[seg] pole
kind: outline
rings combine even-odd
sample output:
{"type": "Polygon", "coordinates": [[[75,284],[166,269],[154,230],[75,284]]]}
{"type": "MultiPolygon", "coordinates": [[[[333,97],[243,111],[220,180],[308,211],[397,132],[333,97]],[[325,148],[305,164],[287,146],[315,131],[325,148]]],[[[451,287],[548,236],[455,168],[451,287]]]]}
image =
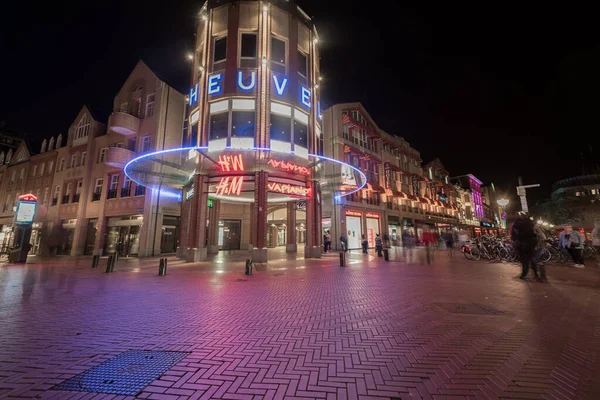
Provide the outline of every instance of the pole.
{"type": "MultiPolygon", "coordinates": [[[[155,218],[154,231],[152,245],[152,256],[155,256],[155,247],[158,218],[159,210],[160,194],[162,187],[162,178],[159,186],[159,190],[157,196],[156,213],[155,218]]],[[[167,98],[165,112],[165,119],[163,133],[162,150],[166,149],[165,148],[166,135],[168,115],[169,106],[170,90],[170,86],[166,85],[167,87],[167,98]]],[[[162,172],[162,162],[161,164],[161,174],[162,172]]]]}

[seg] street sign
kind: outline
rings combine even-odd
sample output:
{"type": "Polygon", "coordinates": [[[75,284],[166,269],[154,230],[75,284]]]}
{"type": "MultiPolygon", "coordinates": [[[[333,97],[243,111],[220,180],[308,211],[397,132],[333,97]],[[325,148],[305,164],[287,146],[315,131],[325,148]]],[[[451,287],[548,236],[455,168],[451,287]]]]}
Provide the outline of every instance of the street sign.
{"type": "Polygon", "coordinates": [[[501,219],[503,220],[507,220],[507,214],[506,212],[502,212],[501,215],[501,219]]]}

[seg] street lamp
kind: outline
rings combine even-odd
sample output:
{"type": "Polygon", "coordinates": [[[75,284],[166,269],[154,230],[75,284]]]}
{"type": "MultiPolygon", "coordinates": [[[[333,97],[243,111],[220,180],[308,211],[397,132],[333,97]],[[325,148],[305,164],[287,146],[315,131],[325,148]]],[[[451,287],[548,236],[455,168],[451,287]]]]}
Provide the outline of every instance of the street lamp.
{"type": "Polygon", "coordinates": [[[497,200],[497,204],[502,207],[506,207],[509,203],[509,200],[504,198],[497,200]]]}

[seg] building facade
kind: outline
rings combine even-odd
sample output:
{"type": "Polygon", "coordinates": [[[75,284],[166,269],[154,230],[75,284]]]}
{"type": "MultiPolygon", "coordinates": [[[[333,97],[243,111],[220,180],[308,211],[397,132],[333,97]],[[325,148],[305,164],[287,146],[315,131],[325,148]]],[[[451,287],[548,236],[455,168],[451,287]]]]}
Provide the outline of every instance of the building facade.
{"type": "MultiPolygon", "coordinates": [[[[339,246],[337,239],[344,233],[348,236],[349,248],[353,249],[360,248],[362,235],[365,235],[370,247],[374,247],[376,234],[388,234],[392,244],[400,244],[402,230],[408,230],[421,239],[424,229],[436,230],[442,227],[450,226],[457,219],[458,211],[452,200],[439,195],[448,189],[438,188],[433,178],[424,174],[420,153],[401,137],[389,134],[379,128],[368,113],[360,103],[346,103],[333,106],[323,112],[324,136],[324,155],[343,161],[363,171],[367,178],[367,184],[363,189],[343,198],[335,198],[323,205],[323,229],[330,231],[335,243],[339,246]]],[[[442,169],[435,169],[435,178],[446,182],[447,178],[442,169]]]]}

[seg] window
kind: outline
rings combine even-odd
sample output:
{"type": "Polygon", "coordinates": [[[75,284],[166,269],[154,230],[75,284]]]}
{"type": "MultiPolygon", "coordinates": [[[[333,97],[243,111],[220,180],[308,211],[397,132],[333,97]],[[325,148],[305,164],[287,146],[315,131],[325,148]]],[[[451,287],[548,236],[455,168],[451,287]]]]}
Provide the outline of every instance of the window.
{"type": "Polygon", "coordinates": [[[68,182],[70,183],[67,183],[65,194],[68,195],[72,194],[71,193],[72,187],[72,183],[68,182]]]}
{"type": "Polygon", "coordinates": [[[308,60],[307,56],[303,53],[302,52],[298,52],[298,73],[303,77],[305,82],[306,82],[306,78],[308,77],[308,60]]]}
{"type": "Polygon", "coordinates": [[[47,187],[44,189],[43,204],[46,205],[48,204],[49,189],[51,188],[47,187]]]}
{"type": "Polygon", "coordinates": [[[147,95],[145,117],[149,117],[153,116],[154,112],[155,94],[156,93],[152,93],[152,94],[147,95]]]}
{"type": "Polygon", "coordinates": [[[301,122],[294,118],[294,145],[300,146],[304,148],[308,148],[308,127],[306,123],[301,122]]]}
{"type": "Polygon", "coordinates": [[[7,154],[6,159],[6,164],[9,164],[11,161],[13,153],[11,148],[7,154]]]}
{"type": "Polygon", "coordinates": [[[113,199],[117,197],[117,194],[119,182],[119,176],[120,175],[116,174],[110,176],[110,183],[109,190],[107,196],[108,199],[113,199]]]}
{"type": "Polygon", "coordinates": [[[129,197],[131,193],[131,181],[126,175],[125,178],[123,185],[121,189],[121,198],[125,197],[129,197]]]}
{"type": "Polygon", "coordinates": [[[58,172],[60,172],[64,170],[65,164],[65,158],[63,158],[60,160],[59,169],[58,167],[58,172]]]}
{"type": "Polygon", "coordinates": [[[65,192],[62,199],[62,204],[66,204],[69,202],[72,188],[72,183],[67,183],[65,190],[65,192]]]}
{"type": "Polygon", "coordinates": [[[34,177],[36,176],[37,172],[37,164],[33,166],[32,172],[31,176],[34,177]]]}
{"type": "Polygon", "coordinates": [[[55,188],[55,190],[54,194],[53,199],[58,199],[58,196],[59,198],[61,188],[60,185],[58,185],[55,188]]]}
{"type": "Polygon", "coordinates": [[[243,33],[241,36],[240,64],[241,67],[257,67],[257,35],[253,33],[243,33]]]}
{"type": "Polygon", "coordinates": [[[103,163],[105,160],[106,152],[106,148],[102,148],[99,150],[98,163],[103,163]]]}
{"type": "Polygon", "coordinates": [[[54,161],[50,161],[48,169],[48,172],[49,174],[53,172],[52,171],[54,166],[54,161]]]}
{"type": "Polygon", "coordinates": [[[77,182],[76,193],[78,195],[82,194],[81,193],[82,188],[83,184],[83,181],[81,180],[77,182]]]}
{"type": "Polygon", "coordinates": [[[214,44],[214,53],[213,66],[213,70],[218,70],[224,68],[227,55],[227,37],[223,37],[221,38],[215,39],[214,44]]]}
{"type": "Polygon", "coordinates": [[[128,111],[128,102],[124,102],[123,104],[122,102],[119,108],[119,111],[122,112],[127,113],[128,111]]]}
{"type": "Polygon", "coordinates": [[[103,186],[103,178],[97,178],[95,182],[94,190],[92,198],[92,201],[96,201],[100,200],[102,192],[103,186]]]}
{"type": "Polygon", "coordinates": [[[237,137],[254,138],[255,130],[255,111],[232,111],[232,126],[231,137],[237,137]]]}
{"type": "Polygon", "coordinates": [[[291,142],[291,118],[289,117],[273,114],[271,114],[271,118],[270,135],[271,140],[276,140],[284,142],[291,142]]]}
{"type": "Polygon", "coordinates": [[[79,165],[84,166],[86,161],[87,152],[83,151],[85,152],[82,152],[81,159],[81,164],[79,165]]]}
{"type": "Polygon", "coordinates": [[[23,181],[25,177],[25,169],[23,168],[21,168],[19,172],[19,181],[23,181]]]}
{"type": "Polygon", "coordinates": [[[286,73],[286,42],[282,40],[272,37],[271,40],[271,67],[272,71],[277,73],[284,74],[286,73]]]}
{"type": "Polygon", "coordinates": [[[71,159],[69,168],[74,168],[76,164],[77,159],[77,155],[75,154],[74,153],[71,157],[71,159]]]}
{"type": "Polygon", "coordinates": [[[151,136],[149,135],[144,135],[142,139],[142,150],[141,148],[142,153],[145,153],[150,151],[151,145],[151,136]]]}
{"type": "Polygon", "coordinates": [[[45,163],[42,163],[40,166],[40,176],[43,176],[45,172],[45,163]]]}
{"type": "Polygon", "coordinates": [[[79,122],[76,128],[74,139],[75,140],[77,140],[89,136],[90,128],[90,119],[89,117],[86,113],[79,122]]]}
{"type": "Polygon", "coordinates": [[[221,112],[223,113],[212,114],[210,117],[210,127],[209,140],[226,139],[228,130],[228,122],[229,112],[221,112]]]}

